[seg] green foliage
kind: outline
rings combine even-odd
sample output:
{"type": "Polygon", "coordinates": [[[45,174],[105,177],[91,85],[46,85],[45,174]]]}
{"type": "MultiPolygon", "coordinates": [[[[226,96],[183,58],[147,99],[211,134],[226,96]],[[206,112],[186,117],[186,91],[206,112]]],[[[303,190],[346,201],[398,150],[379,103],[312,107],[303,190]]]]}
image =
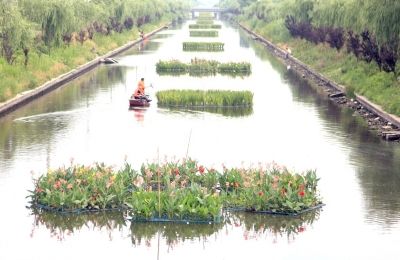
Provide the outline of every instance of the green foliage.
{"type": "Polygon", "coordinates": [[[189,27],[189,29],[221,29],[221,25],[217,24],[190,24],[189,27]]]}
{"type": "Polygon", "coordinates": [[[193,37],[218,37],[218,31],[201,31],[197,30],[195,31],[190,31],[190,36],[193,37]]]}
{"type": "Polygon", "coordinates": [[[216,51],[224,51],[224,43],[220,42],[184,42],[182,43],[183,49],[183,51],[207,51],[211,52],[216,51]]]}
{"type": "Polygon", "coordinates": [[[245,76],[250,75],[251,71],[251,64],[246,62],[241,62],[237,63],[233,62],[225,63],[221,63],[217,61],[211,60],[206,60],[194,58],[189,64],[186,64],[177,60],[163,61],[159,61],[156,65],[156,70],[158,74],[164,75],[166,74],[179,75],[187,73],[192,76],[213,75],[217,73],[226,75],[239,76],[245,76]]]}
{"type": "Polygon", "coordinates": [[[382,5],[382,1],[376,0],[363,1],[359,0],[328,0],[320,1],[314,0],[310,1],[290,0],[277,1],[267,0],[262,0],[241,9],[243,13],[238,19],[242,23],[279,46],[283,48],[290,46],[294,56],[331,79],[345,86],[351,96],[353,92],[363,95],[373,102],[382,106],[387,112],[400,115],[400,83],[397,78],[400,72],[398,65],[393,74],[381,72],[376,64],[366,63],[347,53],[343,50],[338,52],[325,45],[308,43],[300,39],[292,39],[284,25],[284,18],[288,15],[294,16],[297,21],[311,21],[312,25],[318,27],[344,28],[346,30],[352,30],[358,34],[366,29],[375,37],[380,49],[386,43],[397,51],[396,56],[400,56],[400,30],[398,21],[400,12],[400,2],[391,0],[382,5]]]}
{"type": "Polygon", "coordinates": [[[205,91],[201,90],[166,90],[164,91],[157,91],[156,96],[158,101],[158,105],[162,106],[173,107],[190,107],[225,106],[252,106],[253,94],[249,91],[235,91],[213,90],[209,90],[205,91]]]}
{"type": "Polygon", "coordinates": [[[256,169],[230,168],[223,167],[223,171],[219,172],[213,168],[207,168],[190,159],[160,163],[148,163],[142,165],[140,171],[136,171],[127,163],[117,172],[111,167],[98,163],[91,166],[74,165],[49,171],[34,181],[34,190],[30,196],[33,206],[60,212],[74,212],[79,213],[83,210],[94,209],[102,210],[107,209],[126,209],[134,220],[150,220],[154,218],[160,218],[173,220],[220,221],[222,205],[226,207],[241,207],[251,210],[261,211],[266,210],[284,213],[293,213],[318,205],[320,201],[317,191],[318,180],[315,171],[308,171],[304,174],[292,173],[285,168],[274,165],[265,169],[261,168],[256,169]]]}
{"type": "Polygon", "coordinates": [[[138,37],[138,26],[142,30],[149,31],[160,25],[185,16],[189,3],[183,0],[146,0],[142,1],[128,0],[100,0],[92,1],[70,0],[0,0],[0,103],[13,97],[18,93],[31,89],[94,58],[118,47],[138,37]],[[77,41],[82,43],[77,45],[77,41]]]}

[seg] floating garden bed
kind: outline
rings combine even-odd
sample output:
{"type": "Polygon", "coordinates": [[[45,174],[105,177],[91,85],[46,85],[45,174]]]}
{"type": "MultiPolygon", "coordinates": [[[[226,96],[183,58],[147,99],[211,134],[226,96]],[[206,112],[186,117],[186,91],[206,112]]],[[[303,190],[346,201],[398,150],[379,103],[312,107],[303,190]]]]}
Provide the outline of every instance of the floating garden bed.
{"type": "Polygon", "coordinates": [[[31,195],[32,207],[47,211],[77,213],[94,210],[123,210],[130,216],[133,221],[171,221],[197,223],[221,222],[221,207],[241,209],[255,212],[276,213],[294,215],[313,209],[321,205],[321,201],[318,195],[317,186],[318,179],[314,171],[308,171],[303,174],[289,172],[286,168],[273,167],[268,169],[223,168],[222,172],[200,165],[193,159],[172,162],[143,164],[140,170],[136,172],[128,163],[118,171],[101,163],[90,166],[75,165],[48,171],[48,173],[35,180],[35,188],[31,195]]]}
{"type": "Polygon", "coordinates": [[[159,61],[156,65],[156,70],[158,74],[167,75],[165,74],[180,75],[187,73],[192,76],[213,75],[217,73],[234,76],[246,76],[250,75],[251,71],[251,64],[246,62],[237,62],[221,63],[217,61],[213,60],[208,60],[193,58],[189,64],[187,64],[177,60],[163,61],[159,61]]]}
{"type": "Polygon", "coordinates": [[[200,90],[167,90],[163,91],[158,91],[156,94],[159,106],[170,107],[243,107],[252,106],[253,94],[249,91],[240,91],[218,90],[206,90],[208,91],[200,90]]]}
{"type": "Polygon", "coordinates": [[[212,31],[214,30],[208,31],[201,31],[197,30],[195,31],[190,31],[190,37],[218,37],[218,31],[212,31]]]}
{"type": "Polygon", "coordinates": [[[198,19],[196,22],[196,24],[201,25],[213,25],[214,23],[214,21],[210,19],[198,19]]]}
{"type": "Polygon", "coordinates": [[[224,51],[224,43],[218,42],[183,42],[183,51],[207,51],[211,52],[218,51],[224,51]]]}
{"type": "Polygon", "coordinates": [[[219,24],[190,24],[189,27],[189,29],[221,29],[221,25],[219,24]]]}

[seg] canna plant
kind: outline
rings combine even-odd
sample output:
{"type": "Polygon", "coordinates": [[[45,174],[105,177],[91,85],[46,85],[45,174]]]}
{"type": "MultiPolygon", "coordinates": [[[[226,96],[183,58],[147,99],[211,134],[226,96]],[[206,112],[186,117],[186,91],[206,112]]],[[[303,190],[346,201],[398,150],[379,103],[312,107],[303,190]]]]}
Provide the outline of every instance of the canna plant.
{"type": "Polygon", "coordinates": [[[315,171],[311,170],[301,174],[290,172],[285,167],[259,168],[228,168],[224,167],[222,172],[212,168],[207,168],[190,158],[182,160],[159,163],[148,163],[142,165],[140,171],[136,171],[127,163],[119,170],[115,170],[111,167],[98,163],[90,166],[74,165],[49,171],[34,181],[35,188],[30,196],[33,208],[65,213],[80,213],[84,211],[115,210],[124,210],[136,221],[170,221],[217,222],[221,220],[221,211],[222,207],[258,212],[285,214],[296,214],[322,206],[317,187],[318,181],[315,171]]]}

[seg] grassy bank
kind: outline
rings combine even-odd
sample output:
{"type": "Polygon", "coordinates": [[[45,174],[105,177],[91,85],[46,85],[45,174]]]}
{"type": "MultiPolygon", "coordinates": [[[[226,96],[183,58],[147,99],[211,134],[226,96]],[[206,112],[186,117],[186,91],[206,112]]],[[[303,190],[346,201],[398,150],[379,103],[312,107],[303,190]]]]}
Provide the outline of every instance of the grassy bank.
{"type": "Polygon", "coordinates": [[[385,111],[400,116],[400,83],[394,74],[381,71],[375,63],[367,63],[363,61],[359,61],[354,55],[347,53],[346,48],[342,48],[339,52],[325,44],[320,44],[316,45],[305,40],[292,38],[284,25],[284,20],[277,20],[267,24],[256,19],[248,21],[239,21],[244,25],[256,32],[280,47],[284,49],[288,47],[292,50],[292,55],[332,80],[346,87],[346,89],[353,89],[358,94],[365,96],[371,101],[383,107],[385,111]]]}
{"type": "MultiPolygon", "coordinates": [[[[14,97],[19,93],[35,88],[52,79],[77,67],[122,45],[139,37],[139,33],[137,27],[131,30],[120,33],[114,33],[110,36],[95,34],[93,40],[88,40],[81,44],[78,42],[72,42],[70,46],[63,46],[59,48],[52,48],[50,52],[44,53],[32,51],[29,56],[29,62],[26,68],[24,65],[23,55],[19,55],[13,65],[9,65],[3,58],[0,58],[0,102],[3,102],[14,97]]],[[[156,23],[143,25],[142,29],[147,33],[167,23],[170,20],[166,18],[156,23]]]]}

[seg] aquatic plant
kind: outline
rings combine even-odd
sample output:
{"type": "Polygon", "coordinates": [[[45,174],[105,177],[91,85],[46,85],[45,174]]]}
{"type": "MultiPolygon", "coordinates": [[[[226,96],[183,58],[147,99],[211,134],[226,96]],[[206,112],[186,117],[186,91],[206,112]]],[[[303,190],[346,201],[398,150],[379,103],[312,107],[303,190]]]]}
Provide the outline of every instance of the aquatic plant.
{"type": "Polygon", "coordinates": [[[251,106],[252,104],[253,94],[249,91],[240,91],[218,90],[206,90],[208,91],[200,90],[167,90],[163,91],[158,91],[156,94],[159,106],[174,107],[205,107],[209,106],[214,107],[218,106],[222,107],[245,106],[251,106]]]}
{"type": "Polygon", "coordinates": [[[195,31],[190,31],[190,36],[193,37],[218,37],[218,31],[201,31],[197,30],[195,31]]]}
{"type": "Polygon", "coordinates": [[[219,24],[190,24],[189,27],[189,29],[221,29],[221,25],[219,24]]]}
{"type": "Polygon", "coordinates": [[[158,74],[165,74],[180,75],[188,72],[190,76],[212,75],[218,73],[226,75],[241,76],[250,75],[251,71],[251,64],[247,62],[237,62],[221,63],[217,61],[213,60],[209,60],[193,58],[189,64],[187,64],[177,60],[159,61],[156,65],[156,70],[158,74]]]}
{"type": "Polygon", "coordinates": [[[285,167],[256,168],[228,168],[224,167],[222,172],[212,168],[208,168],[191,159],[181,160],[161,163],[148,163],[142,165],[140,171],[135,171],[128,163],[119,170],[98,163],[90,166],[74,165],[53,170],[49,170],[47,174],[40,177],[34,181],[35,187],[30,196],[33,208],[64,213],[81,213],[85,211],[116,209],[126,211],[135,221],[167,220],[182,221],[221,221],[221,207],[239,209],[256,212],[262,212],[286,214],[296,214],[322,204],[317,189],[318,179],[314,170],[309,170],[302,174],[288,171],[285,167]]]}
{"type": "Polygon", "coordinates": [[[183,51],[207,51],[211,52],[216,51],[224,51],[224,43],[220,42],[183,42],[183,51]]]}
{"type": "Polygon", "coordinates": [[[210,25],[214,24],[214,21],[210,19],[198,19],[196,22],[196,24],[203,25],[210,25]]]}

